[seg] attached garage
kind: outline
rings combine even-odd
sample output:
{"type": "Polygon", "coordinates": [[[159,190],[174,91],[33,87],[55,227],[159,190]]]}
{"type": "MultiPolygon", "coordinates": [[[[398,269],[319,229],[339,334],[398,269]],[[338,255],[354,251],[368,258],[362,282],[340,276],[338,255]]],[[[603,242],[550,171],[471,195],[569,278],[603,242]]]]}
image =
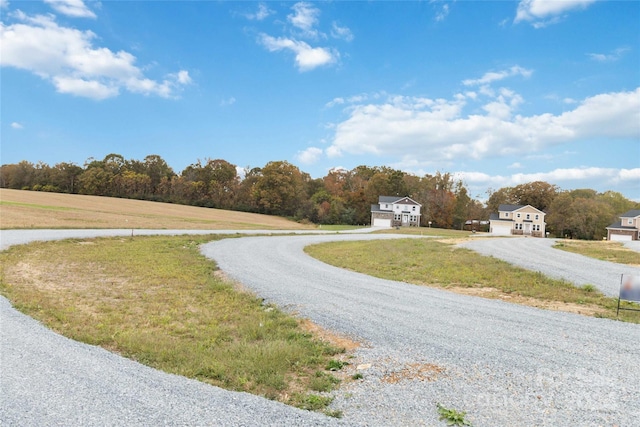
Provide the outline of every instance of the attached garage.
{"type": "Polygon", "coordinates": [[[511,228],[512,224],[511,223],[507,224],[492,221],[491,223],[491,227],[490,229],[492,234],[497,235],[504,235],[508,236],[511,235],[511,228]]]}
{"type": "Polygon", "coordinates": [[[633,240],[632,235],[628,234],[617,234],[611,233],[610,236],[610,240],[613,241],[631,241],[633,240]]]}
{"type": "Polygon", "coordinates": [[[374,218],[373,223],[373,227],[391,227],[391,219],[379,218],[374,218]]]}

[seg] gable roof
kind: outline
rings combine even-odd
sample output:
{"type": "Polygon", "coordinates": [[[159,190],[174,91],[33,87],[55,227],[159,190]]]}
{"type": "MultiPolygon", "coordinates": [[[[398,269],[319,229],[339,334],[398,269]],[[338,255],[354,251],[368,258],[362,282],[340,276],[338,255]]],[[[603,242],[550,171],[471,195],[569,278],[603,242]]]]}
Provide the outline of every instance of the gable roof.
{"type": "Polygon", "coordinates": [[[527,207],[534,209],[544,215],[546,215],[544,212],[530,205],[516,205],[506,204],[502,204],[498,207],[499,212],[512,212],[520,210],[527,207]]]}
{"type": "Polygon", "coordinates": [[[605,228],[608,230],[612,229],[619,230],[630,230],[634,231],[638,230],[638,229],[632,226],[628,226],[622,225],[621,221],[618,221],[614,223],[605,228]]]}
{"type": "Polygon", "coordinates": [[[405,204],[422,206],[421,204],[408,197],[386,196],[379,196],[379,204],[405,204]]]}
{"type": "Polygon", "coordinates": [[[640,209],[636,209],[634,210],[630,210],[627,212],[619,216],[622,218],[622,217],[627,218],[634,218],[640,216],[640,209]]]}

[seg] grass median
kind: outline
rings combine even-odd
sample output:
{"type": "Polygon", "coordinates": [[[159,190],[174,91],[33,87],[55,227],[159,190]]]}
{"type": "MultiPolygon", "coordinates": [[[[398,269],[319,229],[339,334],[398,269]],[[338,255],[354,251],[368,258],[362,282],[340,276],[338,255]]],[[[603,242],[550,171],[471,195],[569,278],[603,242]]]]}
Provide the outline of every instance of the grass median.
{"type": "Polygon", "coordinates": [[[0,254],[0,290],[16,308],[42,322],[53,330],[78,341],[100,346],[158,369],[196,379],[231,390],[245,391],[306,409],[324,410],[331,400],[324,392],[331,390],[339,381],[327,368],[331,361],[347,357],[343,348],[310,332],[306,322],[286,314],[249,293],[238,289],[217,274],[215,264],[199,254],[199,244],[219,238],[215,236],[154,236],[129,238],[108,238],[38,243],[14,247],[0,254]]]}
{"type": "Polygon", "coordinates": [[[569,240],[558,240],[553,247],[555,248],[601,260],[615,263],[640,266],[640,253],[627,248],[621,242],[611,241],[591,241],[569,240]]]}
{"type": "Polygon", "coordinates": [[[430,239],[400,239],[396,240],[364,241],[327,243],[310,246],[304,249],[308,254],[329,264],[381,278],[446,289],[460,293],[496,299],[548,309],[566,311],[599,317],[614,318],[629,322],[640,323],[640,312],[623,311],[616,317],[617,299],[606,297],[592,286],[577,287],[568,282],[550,278],[538,272],[532,272],[491,257],[485,257],[465,248],[458,248],[452,243],[430,239]]]}

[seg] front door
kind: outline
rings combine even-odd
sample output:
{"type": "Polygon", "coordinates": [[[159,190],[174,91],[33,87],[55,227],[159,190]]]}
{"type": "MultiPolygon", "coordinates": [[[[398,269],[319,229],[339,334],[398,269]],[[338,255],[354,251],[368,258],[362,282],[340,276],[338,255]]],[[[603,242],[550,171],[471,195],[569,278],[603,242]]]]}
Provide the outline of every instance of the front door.
{"type": "Polygon", "coordinates": [[[405,214],[403,214],[402,219],[402,224],[404,225],[408,225],[409,221],[409,215],[405,214]]]}
{"type": "Polygon", "coordinates": [[[525,228],[524,233],[525,234],[531,234],[531,224],[529,223],[524,223],[525,228]]]}

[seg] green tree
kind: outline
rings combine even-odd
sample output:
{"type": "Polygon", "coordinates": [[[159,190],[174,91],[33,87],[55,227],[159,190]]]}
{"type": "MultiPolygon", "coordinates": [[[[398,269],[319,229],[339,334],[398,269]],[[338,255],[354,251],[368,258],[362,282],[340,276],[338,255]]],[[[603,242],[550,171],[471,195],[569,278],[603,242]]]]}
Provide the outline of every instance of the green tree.
{"type": "Polygon", "coordinates": [[[509,194],[516,204],[523,205],[530,205],[542,211],[546,212],[556,196],[558,191],[557,186],[541,181],[532,182],[518,185],[511,189],[509,194]]]}
{"type": "Polygon", "coordinates": [[[308,175],[301,173],[297,167],[285,161],[278,161],[274,162],[270,162],[263,168],[252,189],[252,196],[261,213],[294,217],[306,195],[305,182],[310,179],[308,175]]]}

